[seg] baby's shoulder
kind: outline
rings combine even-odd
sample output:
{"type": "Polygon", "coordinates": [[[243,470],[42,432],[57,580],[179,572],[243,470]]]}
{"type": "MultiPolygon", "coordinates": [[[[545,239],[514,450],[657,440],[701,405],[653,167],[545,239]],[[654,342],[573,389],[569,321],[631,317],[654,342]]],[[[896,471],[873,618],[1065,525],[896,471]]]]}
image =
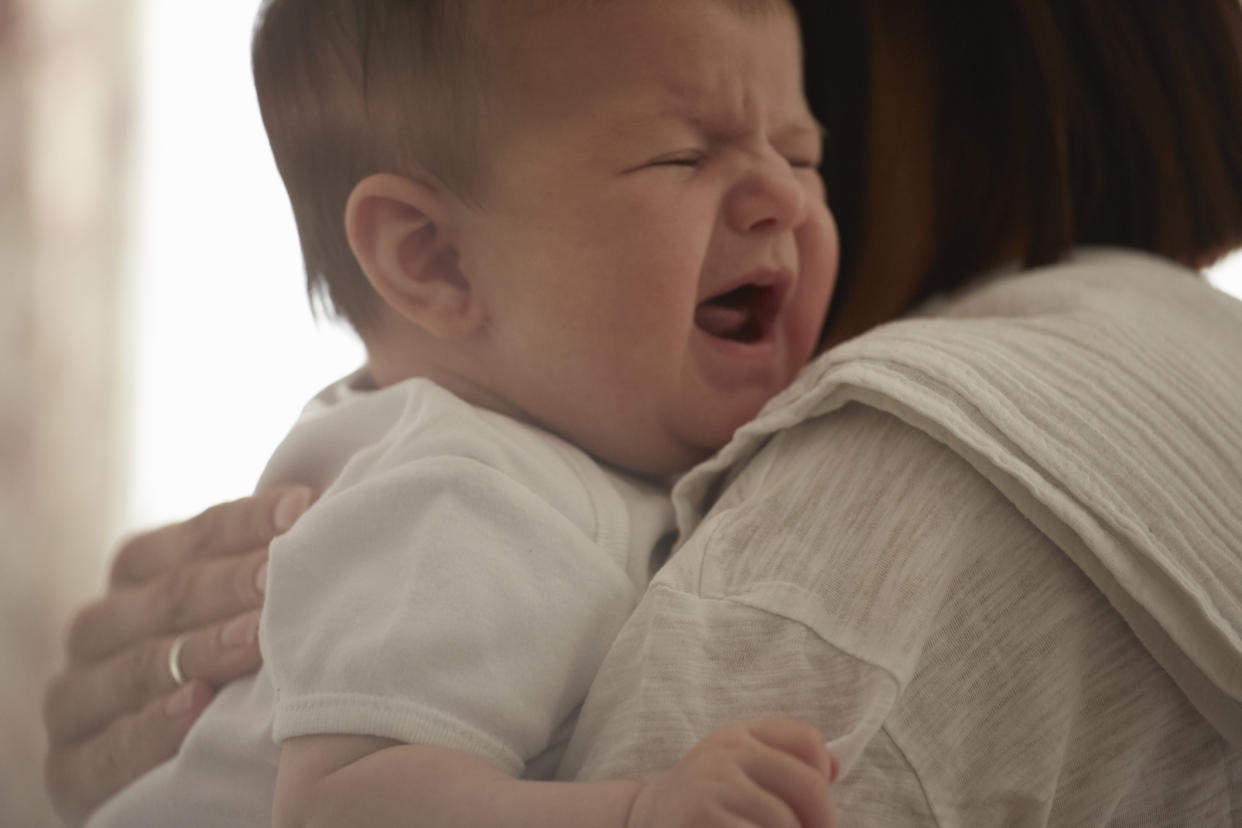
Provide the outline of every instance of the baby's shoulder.
{"type": "Polygon", "coordinates": [[[345,462],[327,495],[381,478],[400,486],[403,480],[434,478],[449,496],[455,491],[473,499],[521,500],[540,513],[559,515],[600,546],[623,548],[636,544],[648,547],[655,541],[645,535],[664,531],[671,520],[665,491],[602,464],[572,443],[535,425],[466,402],[428,380],[412,380],[380,390],[360,404],[374,410],[356,419],[373,435],[370,443],[360,448],[345,462]]]}

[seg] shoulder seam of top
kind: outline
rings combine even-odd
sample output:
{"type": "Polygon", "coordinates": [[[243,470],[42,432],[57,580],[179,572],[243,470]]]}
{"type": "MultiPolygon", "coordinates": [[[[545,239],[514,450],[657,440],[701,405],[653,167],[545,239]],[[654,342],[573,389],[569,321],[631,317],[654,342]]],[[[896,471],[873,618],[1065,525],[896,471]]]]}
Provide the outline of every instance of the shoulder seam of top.
{"type": "Polygon", "coordinates": [[[886,723],[881,725],[879,731],[888,739],[907,766],[911,774],[918,783],[927,811],[933,822],[938,828],[944,824],[939,817],[923,779],[918,770],[886,723]]]}
{"type": "Polygon", "coordinates": [[[870,667],[883,674],[900,691],[903,687],[901,680],[890,668],[854,654],[825,638],[811,626],[802,621],[758,603],[746,600],[743,595],[732,595],[689,593],[665,583],[656,582],[650,585],[649,591],[659,591],[689,595],[698,600],[724,603],[742,607],[754,612],[774,617],[796,625],[829,647],[841,653],[847,658],[870,667]]]}

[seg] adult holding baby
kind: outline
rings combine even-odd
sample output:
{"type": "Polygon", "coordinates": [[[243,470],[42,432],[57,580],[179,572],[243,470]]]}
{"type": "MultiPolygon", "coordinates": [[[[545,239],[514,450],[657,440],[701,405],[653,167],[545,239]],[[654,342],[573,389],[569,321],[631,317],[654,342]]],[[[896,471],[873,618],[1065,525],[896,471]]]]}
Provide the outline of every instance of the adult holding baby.
{"type": "MultiPolygon", "coordinates": [[[[1242,796],[1242,561],[1237,491],[1242,490],[1242,310],[1192,272],[1242,241],[1242,12],[1233,0],[1196,0],[1154,8],[1130,2],[990,2],[965,6],[858,0],[802,4],[810,94],[833,139],[826,172],[846,261],[825,335],[832,349],[716,459],[681,481],[677,494],[685,540],[625,628],[588,699],[567,768],[588,776],[650,775],[717,726],[755,715],[791,715],[819,726],[844,764],[834,795],[847,822],[862,824],[1236,824],[1242,796]]],[[[75,664],[49,695],[50,781],[63,813],[74,819],[171,752],[213,685],[252,668],[258,653],[244,644],[222,651],[214,628],[260,601],[250,584],[283,503],[295,512],[307,493],[281,489],[133,541],[117,560],[118,589],[83,615],[70,642],[75,664]],[[168,652],[175,632],[198,628],[179,655],[191,682],[169,706],[168,652]],[[175,620],[149,610],[175,584],[187,610],[175,620]]]]}
{"type": "Polygon", "coordinates": [[[651,578],[654,554],[672,530],[671,477],[711,455],[796,375],[814,353],[836,272],[837,242],[818,169],[823,135],[805,100],[799,24],[787,0],[650,0],[553,6],[532,0],[266,0],[253,33],[253,74],[267,135],[294,211],[309,283],[346,316],[366,348],[366,365],[317,394],[273,454],[256,489],[295,481],[323,492],[313,508],[271,546],[257,673],[222,687],[175,755],[93,813],[89,828],[401,825],[521,826],[801,825],[830,828],[832,761],[821,734],[803,722],[754,721],[723,729],[659,778],[552,783],[578,711],[603,657],[651,578]]]}

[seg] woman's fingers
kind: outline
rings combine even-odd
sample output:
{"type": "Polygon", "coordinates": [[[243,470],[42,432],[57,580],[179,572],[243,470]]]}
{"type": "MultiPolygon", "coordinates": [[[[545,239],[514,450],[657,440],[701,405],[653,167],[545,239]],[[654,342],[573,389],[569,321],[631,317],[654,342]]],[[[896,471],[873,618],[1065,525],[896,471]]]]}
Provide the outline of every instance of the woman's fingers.
{"type": "Polygon", "coordinates": [[[258,585],[265,580],[267,552],[262,549],[248,556],[213,560],[183,567],[140,586],[116,589],[80,613],[72,625],[69,642],[70,664],[49,685],[44,699],[45,723],[52,745],[64,745],[90,736],[120,716],[136,711],[156,698],[177,689],[168,661],[176,634],[188,629],[178,660],[183,676],[217,686],[256,670],[260,662],[256,633],[263,594],[258,585]]]}
{"type": "Polygon", "coordinates": [[[212,688],[254,671],[260,662],[256,631],[266,578],[267,547],[272,538],[288,529],[315,499],[312,490],[302,486],[285,486],[213,508],[190,520],[135,537],[122,547],[113,565],[110,593],[78,614],[70,630],[68,667],[47,688],[44,712],[50,747],[46,768],[48,789],[59,813],[69,825],[79,825],[104,800],[177,751],[190,725],[210,699],[212,688]],[[184,634],[177,665],[189,682],[178,689],[168,659],[179,634],[184,634]]]}
{"type": "Polygon", "coordinates": [[[45,764],[45,779],[48,790],[59,814],[67,826],[80,826],[102,802],[141,775],[176,753],[190,726],[211,699],[211,690],[202,682],[191,682],[174,693],[152,701],[140,711],[119,718],[88,740],[68,745],[51,746],[45,764]]]}
{"type": "Polygon", "coordinates": [[[258,637],[260,610],[253,610],[206,629],[187,635],[180,654],[179,662],[184,676],[188,679],[200,679],[213,686],[218,687],[256,671],[261,663],[258,637]]]}
{"type": "Polygon", "coordinates": [[[314,500],[314,493],[306,487],[285,485],[273,488],[260,494],[212,507],[193,518],[136,536],[125,543],[115,558],[111,573],[111,583],[115,586],[137,584],[173,570],[185,562],[243,554],[267,545],[273,537],[286,531],[314,500]]]}
{"type": "MultiPolygon", "coordinates": [[[[176,690],[177,684],[170,669],[170,656],[176,637],[146,639],[102,662],[70,669],[52,681],[45,696],[45,723],[51,745],[65,745],[90,737],[116,719],[176,690]]],[[[260,610],[252,610],[230,619],[186,634],[177,658],[183,677],[216,687],[257,670],[261,660],[257,639],[260,610]]]]}
{"type": "Polygon", "coordinates": [[[261,606],[266,582],[267,549],[258,549],[245,556],[233,556],[186,564],[137,585],[117,587],[80,611],[71,624],[67,645],[71,664],[88,664],[108,658],[125,648],[152,636],[173,634],[211,624],[261,606]]]}

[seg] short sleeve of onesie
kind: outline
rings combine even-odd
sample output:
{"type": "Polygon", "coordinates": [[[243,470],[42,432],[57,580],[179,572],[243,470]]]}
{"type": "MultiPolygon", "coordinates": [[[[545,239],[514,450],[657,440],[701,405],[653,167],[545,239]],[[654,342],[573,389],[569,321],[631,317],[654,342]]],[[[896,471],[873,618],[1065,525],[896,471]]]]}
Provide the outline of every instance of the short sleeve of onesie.
{"type": "Polygon", "coordinates": [[[261,645],[277,691],[272,734],[277,741],[300,735],[346,733],[451,747],[473,753],[516,775],[555,739],[559,727],[576,711],[606,650],[636,601],[639,587],[627,571],[624,533],[609,529],[606,500],[582,495],[599,482],[580,479],[587,464],[576,465],[544,445],[528,457],[506,445],[497,450],[461,445],[450,422],[447,437],[410,439],[398,433],[354,458],[319,502],[272,548],[267,602],[261,626],[261,645]],[[548,468],[559,463],[564,483],[548,485],[548,468]],[[524,474],[523,463],[540,471],[524,474]]]}

